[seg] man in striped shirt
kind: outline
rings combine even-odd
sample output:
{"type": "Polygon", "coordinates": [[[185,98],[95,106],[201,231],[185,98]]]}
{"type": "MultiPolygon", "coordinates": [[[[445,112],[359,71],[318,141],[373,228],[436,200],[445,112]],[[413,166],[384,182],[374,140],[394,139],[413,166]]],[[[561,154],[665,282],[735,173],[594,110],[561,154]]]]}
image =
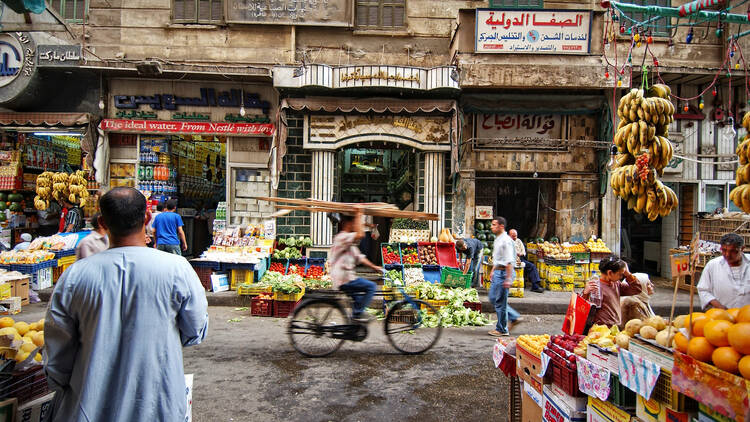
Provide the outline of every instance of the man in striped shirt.
{"type": "Polygon", "coordinates": [[[67,211],[65,215],[64,225],[60,232],[70,233],[77,232],[81,231],[84,225],[84,221],[83,212],[80,207],[70,202],[67,199],[63,199],[63,204],[67,211]]]}

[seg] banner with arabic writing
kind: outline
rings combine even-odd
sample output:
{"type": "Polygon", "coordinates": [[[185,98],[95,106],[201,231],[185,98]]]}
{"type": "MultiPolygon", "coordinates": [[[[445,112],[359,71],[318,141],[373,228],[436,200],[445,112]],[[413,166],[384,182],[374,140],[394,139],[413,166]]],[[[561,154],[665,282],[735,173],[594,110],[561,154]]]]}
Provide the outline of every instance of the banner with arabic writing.
{"type": "Polygon", "coordinates": [[[520,53],[543,54],[586,54],[590,52],[591,11],[562,11],[558,10],[532,11],[476,9],[475,49],[476,53],[520,53]]]}
{"type": "Polygon", "coordinates": [[[562,133],[563,119],[561,115],[544,115],[520,114],[477,114],[475,119],[476,125],[476,138],[489,139],[562,139],[562,133]]]}

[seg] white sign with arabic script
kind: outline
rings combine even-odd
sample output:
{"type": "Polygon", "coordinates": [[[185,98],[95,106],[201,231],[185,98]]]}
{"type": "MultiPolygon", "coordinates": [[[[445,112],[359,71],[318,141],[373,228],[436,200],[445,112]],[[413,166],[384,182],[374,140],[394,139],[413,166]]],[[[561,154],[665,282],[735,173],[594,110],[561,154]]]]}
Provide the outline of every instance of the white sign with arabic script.
{"type": "Polygon", "coordinates": [[[476,16],[475,51],[479,53],[521,53],[544,54],[585,54],[590,52],[591,11],[517,11],[476,9],[476,16]]]}
{"type": "Polygon", "coordinates": [[[482,139],[562,139],[562,115],[509,114],[478,114],[476,117],[476,137],[482,139]]]}

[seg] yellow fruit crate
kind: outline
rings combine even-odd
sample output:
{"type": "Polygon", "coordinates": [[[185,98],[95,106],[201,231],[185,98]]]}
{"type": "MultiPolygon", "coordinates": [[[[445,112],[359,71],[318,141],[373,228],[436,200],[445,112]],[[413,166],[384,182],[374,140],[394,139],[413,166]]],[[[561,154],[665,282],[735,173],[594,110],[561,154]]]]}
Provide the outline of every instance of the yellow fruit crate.
{"type": "Polygon", "coordinates": [[[8,299],[11,297],[12,293],[11,283],[4,283],[0,284],[0,300],[8,299]]]}
{"type": "MultiPolygon", "coordinates": [[[[435,311],[439,311],[439,309],[449,304],[449,300],[425,300],[428,304],[432,305],[435,311]]],[[[424,310],[429,313],[433,313],[427,307],[423,307],[423,311],[424,310]]]]}
{"type": "Polygon", "coordinates": [[[564,289],[564,285],[560,283],[547,283],[547,288],[551,291],[555,291],[560,292],[565,291],[564,289]]]}
{"type": "Polygon", "coordinates": [[[524,297],[524,289],[523,287],[519,288],[513,287],[509,289],[509,296],[512,297],[517,297],[521,298],[524,297]]]}
{"type": "Polygon", "coordinates": [[[236,290],[238,285],[245,283],[250,284],[254,283],[254,270],[244,269],[231,269],[231,279],[230,290],[236,290]]]}
{"type": "Polygon", "coordinates": [[[301,300],[305,293],[304,287],[300,293],[291,294],[287,294],[278,292],[274,292],[273,296],[274,300],[279,301],[291,301],[295,302],[301,300]]]}
{"type": "Polygon", "coordinates": [[[255,296],[263,294],[272,294],[272,286],[257,286],[253,284],[247,283],[243,283],[238,285],[236,290],[238,295],[255,296]]]}
{"type": "Polygon", "coordinates": [[[66,256],[58,259],[58,267],[68,266],[76,261],[76,256],[74,255],[69,255],[71,256],[66,256]]]}

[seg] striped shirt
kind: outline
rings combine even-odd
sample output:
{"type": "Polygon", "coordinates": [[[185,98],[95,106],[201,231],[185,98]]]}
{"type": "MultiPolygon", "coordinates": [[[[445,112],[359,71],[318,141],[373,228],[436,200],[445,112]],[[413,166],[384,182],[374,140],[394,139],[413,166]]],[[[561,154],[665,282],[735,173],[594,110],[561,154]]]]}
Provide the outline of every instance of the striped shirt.
{"type": "Polygon", "coordinates": [[[65,218],[65,226],[63,229],[64,232],[68,232],[67,227],[72,224],[73,226],[69,232],[80,232],[84,225],[83,213],[80,207],[74,207],[69,209],[67,214],[65,218]]]}

